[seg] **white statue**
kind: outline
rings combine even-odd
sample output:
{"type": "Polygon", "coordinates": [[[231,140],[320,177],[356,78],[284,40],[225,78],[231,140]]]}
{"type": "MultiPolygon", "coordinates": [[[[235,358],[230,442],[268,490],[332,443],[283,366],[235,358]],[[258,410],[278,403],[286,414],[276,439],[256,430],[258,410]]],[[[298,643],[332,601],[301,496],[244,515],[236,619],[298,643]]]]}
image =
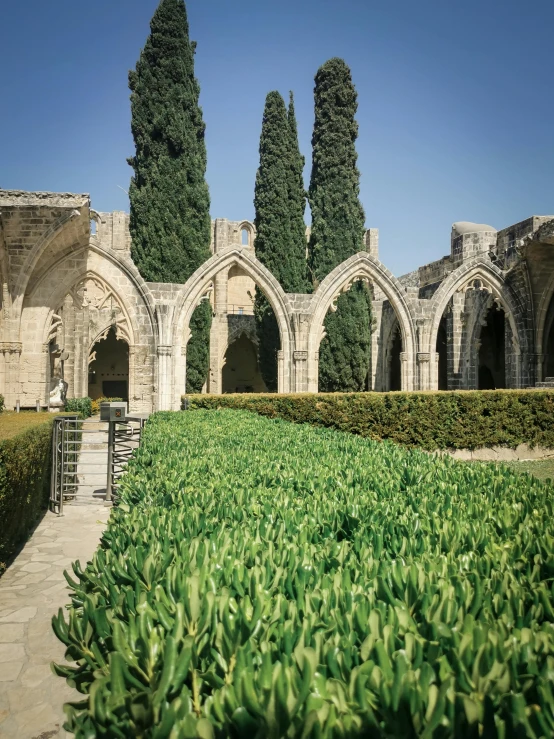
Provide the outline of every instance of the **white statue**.
{"type": "Polygon", "coordinates": [[[52,388],[49,394],[49,402],[51,406],[61,407],[65,405],[65,402],[68,385],[62,378],[53,378],[51,385],[52,388]]]}

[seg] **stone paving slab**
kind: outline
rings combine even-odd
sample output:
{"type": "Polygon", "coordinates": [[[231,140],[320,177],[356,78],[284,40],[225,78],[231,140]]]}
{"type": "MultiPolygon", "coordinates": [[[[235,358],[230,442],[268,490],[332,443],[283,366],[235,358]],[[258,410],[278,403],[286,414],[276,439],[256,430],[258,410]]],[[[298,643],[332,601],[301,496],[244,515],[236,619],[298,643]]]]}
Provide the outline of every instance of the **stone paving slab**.
{"type": "Polygon", "coordinates": [[[69,603],[69,590],[63,574],[65,568],[72,575],[71,562],[79,559],[83,568],[95,550],[111,510],[101,505],[92,504],[84,506],[65,506],[62,518],[48,512],[24,548],[0,580],[0,739],[41,739],[72,737],[63,728],[64,719],[63,703],[84,697],[51,672],[50,661],[64,662],[64,645],[56,639],[51,627],[51,617],[69,603]]]}

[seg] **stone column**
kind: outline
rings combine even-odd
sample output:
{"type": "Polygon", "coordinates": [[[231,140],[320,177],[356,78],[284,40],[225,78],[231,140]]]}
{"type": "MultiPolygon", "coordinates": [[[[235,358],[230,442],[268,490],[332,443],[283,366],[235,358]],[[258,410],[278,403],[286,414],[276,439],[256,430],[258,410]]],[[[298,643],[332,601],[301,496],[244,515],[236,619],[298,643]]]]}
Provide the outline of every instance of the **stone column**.
{"type": "Polygon", "coordinates": [[[464,308],[465,302],[465,294],[458,292],[453,295],[451,301],[451,307],[447,315],[447,355],[448,377],[448,390],[462,389],[463,385],[463,373],[461,365],[462,352],[461,350],[463,330],[465,318],[464,308]]]}
{"type": "Polygon", "coordinates": [[[5,378],[5,406],[8,410],[12,410],[15,406],[16,400],[20,398],[20,384],[19,379],[20,363],[20,359],[22,351],[22,342],[1,342],[0,349],[4,356],[5,378]]]}
{"type": "Polygon", "coordinates": [[[50,344],[45,342],[42,346],[42,356],[41,367],[42,365],[41,383],[43,387],[43,396],[42,401],[48,404],[49,400],[50,384],[50,361],[51,363],[50,354],[50,344]]]}
{"type": "Polygon", "coordinates": [[[546,355],[541,353],[538,353],[530,355],[530,363],[534,368],[535,378],[535,382],[540,382],[544,381],[545,377],[545,371],[544,367],[545,363],[546,355]]]}
{"type": "Polygon", "coordinates": [[[228,323],[227,319],[228,305],[228,269],[224,269],[215,276],[214,283],[214,314],[210,334],[210,365],[208,383],[208,392],[214,394],[220,394],[222,390],[222,354],[228,342],[228,323]]]}
{"type": "Polygon", "coordinates": [[[135,356],[136,350],[134,345],[128,345],[128,409],[130,413],[134,408],[134,401],[139,398],[134,397],[136,393],[135,362],[135,356]]]}
{"type": "Polygon", "coordinates": [[[382,339],[381,335],[382,327],[383,300],[373,300],[372,306],[373,329],[371,335],[371,365],[370,390],[379,391],[385,390],[385,384],[383,376],[384,368],[384,363],[382,355],[382,339]]]}
{"type": "Polygon", "coordinates": [[[186,394],[186,384],[187,362],[187,344],[180,346],[180,364],[178,377],[177,381],[180,387],[179,398],[179,408],[181,401],[181,397],[186,394]]]}
{"type": "Polygon", "coordinates": [[[284,379],[285,366],[284,365],[284,352],[282,348],[277,351],[277,379],[278,389],[283,387],[284,379]]]}
{"type": "Polygon", "coordinates": [[[158,362],[158,410],[172,410],[172,387],[171,368],[172,346],[162,345],[157,348],[158,362]]]}
{"type": "Polygon", "coordinates": [[[307,371],[307,366],[308,354],[307,350],[296,350],[293,352],[294,372],[294,392],[297,393],[308,392],[307,371]]]}
{"type": "Polygon", "coordinates": [[[401,372],[401,390],[405,391],[409,389],[409,377],[408,356],[408,352],[400,352],[401,372]]]}
{"type": "Polygon", "coordinates": [[[75,315],[73,300],[70,295],[67,295],[63,304],[63,342],[64,340],[63,351],[68,353],[68,358],[64,362],[64,380],[68,383],[67,396],[69,398],[77,397],[75,382],[75,340],[76,336],[75,315]]]}
{"type": "Polygon", "coordinates": [[[418,383],[418,390],[429,390],[431,380],[430,375],[431,353],[425,352],[419,352],[417,355],[418,383]]]}

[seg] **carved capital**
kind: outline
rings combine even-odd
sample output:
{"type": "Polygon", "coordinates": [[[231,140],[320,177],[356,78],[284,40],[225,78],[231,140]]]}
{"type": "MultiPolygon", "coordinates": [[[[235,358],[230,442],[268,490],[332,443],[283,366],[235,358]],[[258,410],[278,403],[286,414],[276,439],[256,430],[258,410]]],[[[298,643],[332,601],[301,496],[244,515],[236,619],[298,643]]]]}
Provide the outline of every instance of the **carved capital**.
{"type": "Polygon", "coordinates": [[[161,345],[157,347],[157,353],[159,357],[164,356],[171,356],[173,352],[173,346],[169,345],[161,345]]]}
{"type": "Polygon", "coordinates": [[[417,354],[417,359],[418,363],[426,363],[430,361],[430,353],[426,352],[421,352],[417,354]]]}
{"type": "Polygon", "coordinates": [[[279,361],[283,361],[284,359],[284,352],[282,349],[278,349],[280,350],[277,350],[277,360],[279,361]]]}
{"type": "Polygon", "coordinates": [[[22,342],[0,342],[0,351],[11,354],[22,354],[22,342]]]}
{"type": "Polygon", "coordinates": [[[303,350],[294,350],[293,355],[294,361],[298,362],[303,361],[307,361],[308,356],[308,352],[303,350]]]}

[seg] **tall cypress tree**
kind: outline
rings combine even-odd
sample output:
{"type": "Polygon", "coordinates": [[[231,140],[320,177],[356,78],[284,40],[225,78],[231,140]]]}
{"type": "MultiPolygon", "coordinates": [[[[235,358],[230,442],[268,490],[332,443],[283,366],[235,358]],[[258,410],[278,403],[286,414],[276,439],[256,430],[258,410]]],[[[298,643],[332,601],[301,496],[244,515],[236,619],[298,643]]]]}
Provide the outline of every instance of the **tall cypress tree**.
{"type": "MultiPolygon", "coordinates": [[[[132,240],[131,255],[141,274],[147,281],[184,283],[199,266],[210,257],[210,198],[205,176],[206,166],[205,127],[199,102],[199,85],[194,75],[194,43],[190,41],[186,9],[183,0],[161,0],[150,24],[151,31],[134,70],[128,74],[131,93],[132,129],[136,152],[129,162],[135,171],[130,186],[130,228],[132,240]]],[[[191,320],[192,335],[187,349],[187,391],[200,391],[207,376],[209,360],[209,333],[211,322],[211,307],[204,301],[195,311],[191,320]]]]}
{"type": "MultiPolygon", "coordinates": [[[[342,59],[334,58],[322,65],[315,76],[315,120],[312,140],[313,162],[309,192],[309,199],[312,215],[312,226],[309,247],[309,265],[314,278],[318,283],[337,265],[362,249],[365,216],[359,197],[359,175],[355,145],[358,129],[355,117],[357,109],[357,94],[353,84],[350,69],[342,59]]],[[[325,320],[326,337],[321,343],[319,353],[319,388],[323,391],[353,391],[365,389],[369,370],[371,331],[371,295],[365,284],[357,281],[349,291],[338,298],[335,312],[329,312],[325,320]]]]}
{"type": "Polygon", "coordinates": [[[308,276],[306,257],[307,250],[306,227],[304,218],[307,194],[304,185],[303,174],[305,159],[300,150],[299,145],[297,123],[295,113],[293,92],[289,92],[288,120],[289,128],[289,181],[288,188],[291,237],[291,250],[293,258],[289,268],[290,272],[288,278],[282,282],[285,292],[311,292],[312,286],[308,276]]]}
{"type": "MultiPolygon", "coordinates": [[[[292,98],[288,113],[282,96],[274,90],[267,95],[265,104],[260,142],[260,165],[257,172],[254,198],[256,235],[255,246],[256,255],[272,273],[286,292],[304,292],[307,286],[306,269],[306,245],[304,221],[305,195],[302,180],[303,157],[299,153],[296,123],[292,98]]],[[[278,326],[273,310],[263,293],[256,289],[255,312],[259,345],[260,370],[269,391],[277,391],[277,364],[276,357],[280,342],[278,326]]]]}

